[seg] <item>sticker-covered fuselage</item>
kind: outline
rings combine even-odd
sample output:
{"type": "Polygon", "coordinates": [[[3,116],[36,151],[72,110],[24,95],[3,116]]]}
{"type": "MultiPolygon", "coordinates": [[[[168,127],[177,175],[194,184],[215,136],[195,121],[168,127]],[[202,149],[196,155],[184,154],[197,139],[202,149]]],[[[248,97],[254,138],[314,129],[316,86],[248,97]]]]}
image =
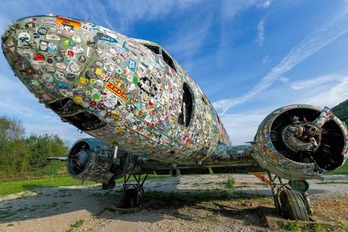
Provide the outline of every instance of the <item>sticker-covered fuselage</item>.
{"type": "Polygon", "coordinates": [[[196,162],[212,154],[220,143],[230,145],[230,140],[212,105],[202,91],[173,58],[160,46],[151,42],[129,38],[112,30],[94,24],[88,21],[81,21],[55,16],[38,16],[19,20],[12,24],[2,38],[4,53],[14,72],[36,97],[60,116],[62,120],[72,124],[81,130],[112,145],[117,145],[122,149],[137,155],[166,162],[196,162]]]}

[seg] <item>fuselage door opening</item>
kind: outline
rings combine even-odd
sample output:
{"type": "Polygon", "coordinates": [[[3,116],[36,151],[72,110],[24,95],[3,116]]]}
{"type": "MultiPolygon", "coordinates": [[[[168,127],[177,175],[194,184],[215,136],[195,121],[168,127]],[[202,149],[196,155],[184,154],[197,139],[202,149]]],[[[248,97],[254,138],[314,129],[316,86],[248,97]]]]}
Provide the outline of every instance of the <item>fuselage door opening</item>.
{"type": "Polygon", "coordinates": [[[184,125],[182,126],[189,127],[193,112],[193,97],[192,92],[190,88],[187,83],[184,83],[183,88],[183,97],[181,109],[181,113],[179,116],[178,120],[179,124],[184,125]]]}

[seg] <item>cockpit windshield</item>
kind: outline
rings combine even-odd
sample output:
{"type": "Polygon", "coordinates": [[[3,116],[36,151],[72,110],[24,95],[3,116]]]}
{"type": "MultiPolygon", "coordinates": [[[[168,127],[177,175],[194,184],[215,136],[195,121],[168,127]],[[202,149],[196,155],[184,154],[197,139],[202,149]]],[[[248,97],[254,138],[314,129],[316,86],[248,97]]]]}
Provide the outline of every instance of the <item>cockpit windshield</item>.
{"type": "Polygon", "coordinates": [[[153,52],[158,55],[161,55],[164,62],[168,64],[172,69],[176,71],[176,68],[174,64],[173,60],[161,47],[144,43],[142,43],[142,44],[153,52]]]}

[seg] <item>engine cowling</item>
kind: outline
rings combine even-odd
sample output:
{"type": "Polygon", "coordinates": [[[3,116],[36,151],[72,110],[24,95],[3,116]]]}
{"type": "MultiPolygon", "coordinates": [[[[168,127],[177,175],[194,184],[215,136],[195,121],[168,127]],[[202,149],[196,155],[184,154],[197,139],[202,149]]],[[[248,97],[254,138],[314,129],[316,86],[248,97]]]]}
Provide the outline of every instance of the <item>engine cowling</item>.
{"type": "Polygon", "coordinates": [[[115,169],[113,161],[114,153],[114,148],[111,146],[99,140],[91,138],[87,138],[77,141],[70,150],[67,162],[67,168],[68,172],[72,177],[83,180],[89,180],[101,183],[108,183],[108,182],[114,174],[114,169],[115,169]]]}
{"type": "Polygon", "coordinates": [[[327,108],[322,109],[309,105],[290,105],[278,109],[268,115],[260,125],[256,134],[253,147],[253,157],[262,167],[279,176],[286,179],[308,179],[312,178],[321,179],[320,175],[334,170],[342,166],[347,159],[348,145],[347,127],[327,108]]]}

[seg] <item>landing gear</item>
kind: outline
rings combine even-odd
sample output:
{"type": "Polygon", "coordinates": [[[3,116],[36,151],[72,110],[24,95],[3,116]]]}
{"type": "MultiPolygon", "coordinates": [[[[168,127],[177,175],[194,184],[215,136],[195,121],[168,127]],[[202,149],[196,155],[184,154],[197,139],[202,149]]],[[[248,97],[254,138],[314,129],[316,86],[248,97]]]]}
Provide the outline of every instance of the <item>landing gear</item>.
{"type": "Polygon", "coordinates": [[[141,179],[141,175],[127,175],[124,178],[124,185],[123,183],[124,192],[121,198],[117,207],[120,208],[135,208],[140,206],[141,204],[141,199],[142,195],[144,192],[143,185],[145,181],[147,178],[148,174],[145,174],[145,176],[142,181],[141,179]],[[128,183],[130,178],[130,177],[134,176],[133,177],[136,183],[128,183]]]}
{"type": "Polygon", "coordinates": [[[280,192],[279,197],[281,203],[281,207],[283,215],[286,219],[295,220],[305,221],[309,221],[309,218],[307,210],[304,202],[302,197],[298,193],[293,190],[292,190],[285,189],[280,192]]]}
{"type": "MultiPolygon", "coordinates": [[[[271,187],[274,200],[275,204],[278,214],[283,215],[287,219],[294,220],[309,221],[309,213],[312,214],[313,212],[310,205],[307,192],[309,185],[305,188],[299,189],[294,188],[296,185],[293,184],[295,182],[290,182],[289,184],[284,184],[281,178],[277,176],[273,176],[268,172],[269,179],[269,183],[271,187]]],[[[295,181],[298,186],[302,184],[308,182],[302,181],[295,181]]]]}

